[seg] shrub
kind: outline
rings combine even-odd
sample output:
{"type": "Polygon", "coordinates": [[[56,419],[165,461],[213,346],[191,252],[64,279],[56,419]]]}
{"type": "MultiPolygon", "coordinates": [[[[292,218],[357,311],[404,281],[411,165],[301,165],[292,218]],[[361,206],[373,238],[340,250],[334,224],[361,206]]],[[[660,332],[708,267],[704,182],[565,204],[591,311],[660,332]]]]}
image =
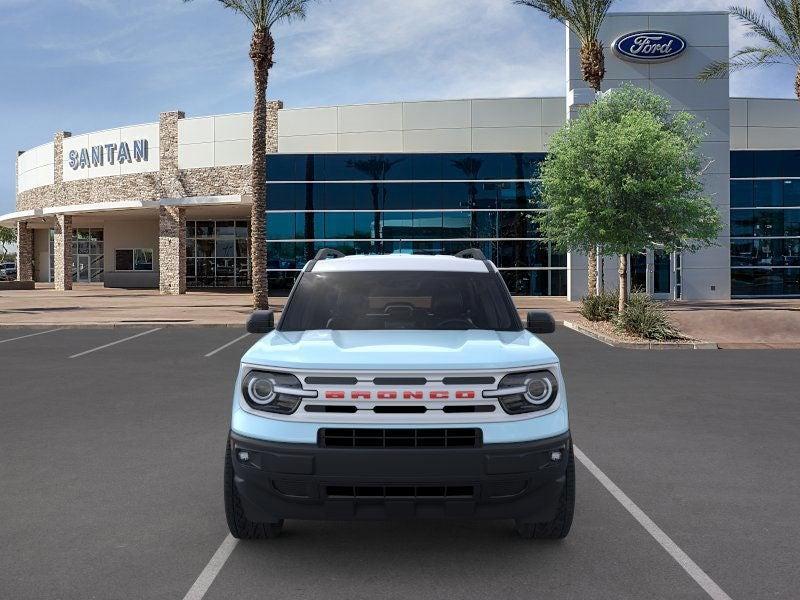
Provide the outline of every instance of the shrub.
{"type": "Polygon", "coordinates": [[[618,309],[618,291],[605,291],[600,294],[585,297],[581,299],[580,314],[589,321],[610,321],[616,316],[618,309]]]}
{"type": "Polygon", "coordinates": [[[624,311],[614,319],[615,326],[621,331],[647,339],[659,341],[685,339],[669,318],[662,306],[647,295],[642,293],[635,293],[630,296],[629,301],[624,311]]]}

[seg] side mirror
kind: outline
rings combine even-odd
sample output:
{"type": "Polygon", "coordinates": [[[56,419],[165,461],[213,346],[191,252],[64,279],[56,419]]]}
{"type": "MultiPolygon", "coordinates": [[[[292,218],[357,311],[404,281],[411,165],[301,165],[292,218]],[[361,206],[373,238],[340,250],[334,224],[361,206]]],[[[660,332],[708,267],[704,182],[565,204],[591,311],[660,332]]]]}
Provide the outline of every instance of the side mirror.
{"type": "Polygon", "coordinates": [[[526,329],[530,332],[536,334],[547,334],[555,332],[555,321],[550,313],[539,311],[531,311],[527,313],[527,325],[526,329]]]}
{"type": "Polygon", "coordinates": [[[275,327],[274,322],[274,314],[272,310],[257,310],[252,313],[247,322],[246,328],[248,333],[261,334],[265,334],[273,331],[275,327]]]}

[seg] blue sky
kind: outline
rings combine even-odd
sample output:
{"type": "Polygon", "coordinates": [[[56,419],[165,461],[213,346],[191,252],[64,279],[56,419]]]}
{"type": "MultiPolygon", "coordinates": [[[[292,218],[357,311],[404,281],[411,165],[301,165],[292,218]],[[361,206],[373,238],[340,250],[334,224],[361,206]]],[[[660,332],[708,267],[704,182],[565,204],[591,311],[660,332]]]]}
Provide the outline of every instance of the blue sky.
{"type": "MultiPolygon", "coordinates": [[[[0,0],[0,171],[0,214],[14,210],[14,167],[16,152],[51,140],[55,131],[66,129],[76,134],[110,127],[155,121],[162,110],[182,109],[190,116],[251,110],[252,77],[248,55],[249,31],[246,21],[214,0],[105,0],[0,0]]],[[[278,29],[276,63],[270,78],[270,97],[281,99],[290,107],[407,99],[555,95],[564,94],[564,28],[528,8],[515,6],[508,0],[321,0],[310,8],[308,20],[278,29]]],[[[735,76],[732,81],[732,94],[792,97],[792,70],[779,67],[735,76]]],[[[723,10],[729,1],[659,0],[659,10],[723,10]]],[[[619,0],[614,10],[651,10],[652,0],[619,0]]],[[[742,42],[741,31],[734,30],[733,46],[742,42]]],[[[760,1],[746,0],[753,7],[761,7],[760,1]]]]}

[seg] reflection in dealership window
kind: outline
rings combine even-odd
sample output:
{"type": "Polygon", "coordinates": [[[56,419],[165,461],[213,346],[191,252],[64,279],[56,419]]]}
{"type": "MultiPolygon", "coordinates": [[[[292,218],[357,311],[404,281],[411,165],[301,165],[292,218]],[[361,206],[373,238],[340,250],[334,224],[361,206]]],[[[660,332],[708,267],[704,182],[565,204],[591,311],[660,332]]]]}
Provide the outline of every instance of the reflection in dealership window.
{"type": "MultiPolygon", "coordinates": [[[[219,220],[215,221],[187,221],[186,257],[187,287],[247,287],[251,285],[249,254],[249,222],[242,220],[219,220]]],[[[292,223],[294,215],[283,221],[292,223]]],[[[293,232],[294,228],[290,227],[287,232],[293,232]]]]}
{"type": "Polygon", "coordinates": [[[115,271],[153,271],[153,249],[115,249],[115,271]]]}
{"type": "Polygon", "coordinates": [[[800,151],[733,151],[731,156],[731,203],[731,240],[730,249],[732,296],[800,296],[800,232],[800,151]]]}
{"type": "Polygon", "coordinates": [[[268,157],[267,259],[270,294],[287,293],[298,273],[320,248],[329,247],[347,254],[453,254],[469,247],[479,248],[497,264],[513,293],[529,295],[566,295],[566,255],[555,252],[543,239],[531,215],[541,209],[539,184],[531,179],[537,177],[543,153],[450,153],[442,154],[390,154],[276,155],[268,157]]]}

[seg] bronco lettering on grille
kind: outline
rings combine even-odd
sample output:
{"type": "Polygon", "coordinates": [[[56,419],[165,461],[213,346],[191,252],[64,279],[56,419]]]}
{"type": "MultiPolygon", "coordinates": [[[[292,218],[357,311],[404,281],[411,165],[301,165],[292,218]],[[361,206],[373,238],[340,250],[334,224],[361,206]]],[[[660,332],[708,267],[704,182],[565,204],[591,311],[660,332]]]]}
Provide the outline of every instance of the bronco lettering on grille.
{"type": "MultiPolygon", "coordinates": [[[[402,399],[407,400],[424,400],[426,395],[429,400],[466,399],[476,399],[476,392],[471,390],[457,390],[453,392],[446,390],[432,390],[427,392],[421,391],[406,390],[402,392],[402,399]]],[[[382,390],[375,392],[367,390],[351,390],[348,395],[351,400],[370,400],[374,399],[383,400],[394,400],[400,398],[400,392],[389,390],[382,390]]],[[[348,396],[347,392],[338,390],[330,390],[325,392],[324,397],[329,400],[338,399],[344,399],[348,396]]]]}

